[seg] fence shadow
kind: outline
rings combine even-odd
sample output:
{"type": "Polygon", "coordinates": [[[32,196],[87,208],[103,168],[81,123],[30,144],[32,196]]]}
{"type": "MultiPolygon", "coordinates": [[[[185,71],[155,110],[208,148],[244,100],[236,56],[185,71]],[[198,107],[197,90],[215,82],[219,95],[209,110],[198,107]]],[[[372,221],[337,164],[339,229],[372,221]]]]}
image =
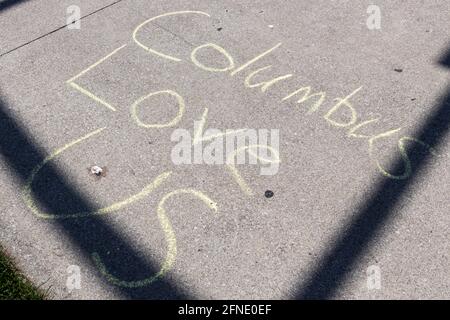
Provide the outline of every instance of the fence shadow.
{"type": "Polygon", "coordinates": [[[30,0],[0,0],[0,11],[11,8],[12,7],[21,3],[29,1],[30,0]]]}
{"type": "MultiPolygon", "coordinates": [[[[347,227],[337,236],[331,249],[325,252],[309,276],[307,281],[294,293],[293,299],[331,299],[354,267],[358,260],[375,240],[384,225],[388,224],[395,214],[395,208],[404,194],[408,192],[411,186],[417,182],[431,155],[424,147],[414,142],[407,151],[413,166],[413,172],[407,180],[395,180],[384,178],[377,184],[374,191],[354,215],[354,217],[347,227]]],[[[416,132],[415,137],[436,149],[448,134],[450,121],[450,88],[437,106],[433,108],[432,113],[416,132]]],[[[450,49],[438,63],[450,69],[450,49]]],[[[392,167],[394,172],[404,172],[403,162],[399,157],[392,167]]]]}
{"type": "MultiPolygon", "coordinates": [[[[88,261],[93,261],[91,254],[96,251],[108,267],[111,274],[127,281],[143,279],[159,272],[159,267],[144,257],[126,237],[112,227],[103,217],[94,216],[89,218],[77,219],[61,219],[51,220],[65,236],[73,242],[88,261]]],[[[8,109],[0,93],[0,154],[11,172],[24,184],[35,166],[43,161],[46,156],[44,151],[27,132],[26,128],[18,122],[8,109]]],[[[33,185],[32,194],[41,207],[51,213],[64,212],[92,211],[98,208],[79,190],[75,189],[58,168],[49,163],[39,174],[39,182],[33,185]]],[[[192,299],[189,294],[175,284],[163,279],[146,287],[132,289],[113,286],[98,272],[99,278],[113,290],[125,298],[142,299],[192,299]]],[[[42,241],[45,241],[45,235],[42,235],[42,241]]]]}

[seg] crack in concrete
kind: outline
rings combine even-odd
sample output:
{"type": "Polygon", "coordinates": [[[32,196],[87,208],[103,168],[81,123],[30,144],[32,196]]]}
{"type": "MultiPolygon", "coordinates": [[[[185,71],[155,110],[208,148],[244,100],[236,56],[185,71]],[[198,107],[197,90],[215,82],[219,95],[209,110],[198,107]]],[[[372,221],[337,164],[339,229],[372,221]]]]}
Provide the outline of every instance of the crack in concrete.
{"type": "MultiPolygon", "coordinates": [[[[66,24],[64,25],[59,27],[51,31],[31,40],[5,52],[0,54],[0,58],[32,43],[37,41],[50,35],[67,27],[70,24],[66,24]]],[[[95,14],[106,9],[115,5],[125,0],[118,0],[116,1],[96,10],[86,15],[85,15],[74,21],[72,23],[76,22],[95,14]]]]}

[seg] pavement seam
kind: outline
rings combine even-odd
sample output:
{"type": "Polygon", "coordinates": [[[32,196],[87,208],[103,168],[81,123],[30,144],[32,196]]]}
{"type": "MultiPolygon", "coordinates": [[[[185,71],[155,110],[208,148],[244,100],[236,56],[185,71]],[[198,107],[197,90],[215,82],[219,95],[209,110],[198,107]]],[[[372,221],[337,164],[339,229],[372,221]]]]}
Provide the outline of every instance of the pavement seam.
{"type": "MultiPolygon", "coordinates": [[[[29,41],[18,46],[6,52],[0,54],[0,58],[9,54],[32,43],[37,41],[52,34],[65,28],[71,24],[66,24],[64,25],[59,27],[49,32],[29,41]]],[[[125,0],[118,0],[116,1],[96,10],[88,14],[83,16],[78,19],[73,21],[72,23],[74,23],[97,13],[115,5],[125,0]]]]}

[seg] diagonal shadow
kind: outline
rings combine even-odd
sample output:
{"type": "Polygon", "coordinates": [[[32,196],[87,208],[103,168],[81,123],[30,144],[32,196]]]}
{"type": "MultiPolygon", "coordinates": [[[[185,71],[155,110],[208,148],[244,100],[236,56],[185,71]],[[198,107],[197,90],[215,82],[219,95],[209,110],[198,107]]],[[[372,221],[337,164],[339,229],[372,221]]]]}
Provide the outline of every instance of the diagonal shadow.
{"type": "Polygon", "coordinates": [[[443,55],[439,61],[439,65],[440,64],[450,69],[450,49],[446,52],[447,53],[443,55]]]}
{"type": "Polygon", "coordinates": [[[23,2],[26,2],[30,0],[0,0],[0,11],[7,9],[8,9],[23,2]]]}
{"type": "MultiPolygon", "coordinates": [[[[328,299],[333,298],[339,288],[344,282],[359,259],[380,234],[383,226],[389,223],[389,220],[393,218],[396,206],[404,194],[408,192],[413,184],[417,182],[428,161],[430,153],[425,150],[423,146],[416,143],[409,147],[408,153],[413,167],[412,175],[407,180],[394,180],[385,178],[379,182],[372,195],[362,206],[349,224],[334,241],[334,246],[323,255],[316,267],[311,273],[308,279],[295,293],[293,299],[328,299]]],[[[448,134],[450,121],[450,87],[446,94],[438,105],[434,108],[433,112],[416,132],[415,137],[436,149],[448,134]]],[[[393,165],[393,172],[404,172],[403,161],[399,158],[393,165]]],[[[450,69],[450,49],[439,63],[450,69]]]]}
{"type": "MultiPolygon", "coordinates": [[[[159,271],[159,267],[149,261],[122,235],[110,225],[103,217],[93,216],[88,218],[78,219],[62,219],[52,220],[61,232],[75,244],[94,269],[91,256],[94,251],[99,254],[111,273],[122,280],[130,281],[142,279],[153,275],[159,271]]],[[[42,148],[40,148],[26,130],[9,112],[0,94],[0,154],[8,165],[10,170],[24,184],[34,167],[43,161],[46,155],[42,148]]],[[[39,174],[39,178],[33,186],[33,196],[42,208],[52,213],[63,212],[85,212],[97,209],[87,197],[73,187],[61,171],[49,162],[39,174]]],[[[125,298],[138,299],[193,299],[188,294],[175,284],[163,279],[146,287],[130,289],[110,285],[110,288],[125,298]]],[[[98,275],[105,284],[109,284],[98,271],[98,275]]],[[[41,238],[45,241],[45,235],[41,238]]]]}

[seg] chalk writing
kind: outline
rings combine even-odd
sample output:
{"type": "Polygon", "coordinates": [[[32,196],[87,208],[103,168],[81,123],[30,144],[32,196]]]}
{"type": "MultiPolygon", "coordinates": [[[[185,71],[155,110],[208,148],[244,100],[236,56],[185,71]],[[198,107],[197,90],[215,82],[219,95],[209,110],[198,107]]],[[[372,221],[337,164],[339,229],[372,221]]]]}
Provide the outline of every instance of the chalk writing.
{"type": "Polygon", "coordinates": [[[172,127],[178,124],[183,116],[185,109],[185,103],[183,98],[179,94],[174,91],[170,90],[162,90],[164,91],[159,91],[151,93],[145,96],[140,98],[132,105],[131,110],[132,117],[140,127],[151,128],[159,129],[168,127],[172,127]],[[151,97],[160,94],[168,94],[176,99],[179,107],[177,115],[170,121],[166,123],[160,124],[147,124],[141,121],[138,115],[138,108],[141,103],[151,97]]]}
{"type": "MultiPolygon", "coordinates": [[[[203,70],[210,72],[222,72],[229,71],[232,77],[248,68],[257,61],[268,55],[281,46],[281,42],[258,55],[234,69],[235,62],[231,54],[221,46],[211,43],[207,43],[194,48],[191,53],[191,60],[193,64],[203,70]],[[229,62],[227,66],[222,68],[206,66],[198,61],[196,55],[199,50],[208,47],[212,48],[221,53],[229,62]]],[[[364,126],[377,121],[373,119],[369,120],[364,120],[358,124],[359,117],[358,113],[349,100],[362,89],[362,85],[344,98],[336,98],[337,103],[326,112],[323,117],[328,124],[337,128],[348,128],[347,137],[362,138],[368,138],[368,152],[372,159],[377,158],[374,154],[372,146],[375,139],[380,139],[389,136],[380,134],[370,136],[358,135],[355,132],[364,126]],[[348,119],[344,120],[341,118],[344,110],[347,110],[348,119]],[[334,117],[336,114],[341,115],[339,118],[334,117]]],[[[287,103],[289,99],[299,94],[303,94],[296,102],[298,105],[304,103],[314,98],[314,103],[310,108],[307,113],[309,115],[318,111],[325,101],[326,96],[325,92],[312,93],[312,86],[304,86],[288,94],[280,100],[287,103]]],[[[260,87],[263,94],[275,84],[286,80],[293,77],[292,73],[280,76],[261,82],[253,83],[252,79],[261,72],[271,69],[273,65],[268,65],[252,71],[244,77],[244,86],[248,88],[255,88],[260,87]]],[[[378,160],[376,160],[377,166],[377,170],[386,177],[394,179],[407,179],[411,174],[411,162],[404,149],[400,148],[400,152],[405,164],[405,170],[403,174],[397,176],[389,173],[379,165],[378,160]]],[[[179,62],[181,59],[153,50],[148,50],[149,52],[161,57],[171,60],[179,62]]],[[[180,11],[164,14],[148,20],[156,19],[163,16],[174,15],[189,13],[200,13],[197,11],[180,11]]],[[[420,143],[431,151],[431,147],[420,140],[420,143]]],[[[209,17],[208,13],[200,12],[209,17]]]]}
{"type": "Polygon", "coordinates": [[[35,215],[41,218],[48,219],[62,219],[79,218],[97,215],[103,215],[117,211],[128,205],[145,197],[155,190],[160,185],[170,176],[171,172],[169,171],[161,174],[153,180],[153,182],[147,185],[139,192],[123,200],[97,210],[88,212],[68,213],[64,212],[60,213],[50,213],[42,212],[38,207],[33,196],[32,185],[38,174],[44,166],[65,151],[90,138],[102,132],[105,128],[101,128],[90,133],[80,138],[69,143],[53,152],[34,168],[31,173],[26,182],[23,193],[23,197],[26,204],[35,215]]]}
{"type": "Polygon", "coordinates": [[[171,12],[159,15],[149,19],[140,24],[138,27],[136,27],[133,33],[132,37],[136,44],[145,50],[162,58],[173,61],[178,62],[182,61],[182,60],[176,57],[156,51],[143,44],[138,40],[137,39],[137,35],[142,27],[143,27],[151,22],[161,18],[164,17],[175,15],[192,14],[197,14],[204,15],[208,17],[210,17],[211,16],[207,13],[200,11],[178,11],[174,12],[171,12]]]}
{"type": "Polygon", "coordinates": [[[108,103],[102,99],[98,97],[86,89],[75,83],[74,81],[85,74],[99,65],[108,59],[126,46],[127,45],[122,45],[122,46],[116,49],[109,54],[99,60],[78,74],[67,81],[68,84],[75,89],[84,94],[95,101],[103,105],[109,109],[116,112],[116,108],[115,108],[108,103]]]}
{"type": "MultiPolygon", "coordinates": [[[[374,145],[378,140],[390,137],[398,133],[402,128],[391,129],[381,133],[361,133],[362,130],[379,121],[381,117],[366,120],[362,119],[350,101],[363,88],[360,86],[345,97],[335,99],[337,103],[321,115],[324,121],[333,128],[346,130],[346,137],[367,140],[369,157],[374,160],[377,170],[386,178],[399,180],[406,179],[411,175],[412,166],[404,143],[417,143],[435,154],[429,145],[413,137],[404,136],[398,139],[398,148],[405,167],[403,174],[395,175],[387,171],[381,164],[375,153],[374,145]],[[344,110],[346,117],[342,118],[344,110]]],[[[275,51],[282,43],[277,44],[236,67],[236,63],[230,52],[218,44],[208,42],[195,47],[190,54],[190,60],[193,65],[206,72],[219,73],[228,72],[232,80],[237,75],[249,70],[244,77],[243,84],[246,89],[259,88],[261,93],[266,93],[269,89],[282,91],[282,85],[294,75],[290,73],[276,76],[259,82],[255,79],[273,68],[273,64],[251,70],[251,66],[275,51]],[[202,62],[198,55],[204,50],[215,50],[227,61],[223,65],[215,61],[202,62]]],[[[44,219],[77,219],[97,215],[102,215],[117,211],[147,196],[155,190],[171,176],[172,171],[167,171],[160,174],[138,192],[120,201],[94,211],[72,213],[68,212],[52,213],[43,212],[39,209],[33,196],[32,186],[42,168],[62,153],[103,132],[107,128],[100,128],[69,143],[53,152],[34,168],[27,180],[23,192],[23,199],[33,214],[44,219]]],[[[174,89],[166,89],[153,92],[139,98],[130,105],[131,117],[139,127],[157,130],[177,126],[182,119],[186,110],[185,99],[174,89]],[[166,95],[176,100],[178,107],[176,115],[165,123],[145,123],[138,114],[144,102],[157,95],[166,95]]],[[[195,189],[175,189],[163,196],[157,207],[157,216],[167,243],[167,254],[160,270],[155,274],[145,279],[132,281],[122,280],[111,274],[98,253],[94,252],[91,256],[100,271],[112,284],[132,288],[149,285],[162,277],[172,268],[177,256],[177,243],[175,233],[166,212],[164,205],[171,197],[188,194],[201,200],[210,210],[217,212],[217,204],[205,194],[195,189]]],[[[289,93],[283,93],[280,102],[289,103],[294,99],[297,106],[312,103],[306,113],[308,115],[316,114],[322,111],[327,95],[325,91],[315,92],[310,85],[303,85],[289,93]]],[[[183,62],[182,58],[158,51],[143,43],[138,37],[143,31],[143,27],[164,17],[184,15],[198,15],[211,17],[207,12],[187,10],[164,13],[146,20],[137,26],[132,33],[132,39],[137,46],[150,54],[171,62],[183,62]]],[[[117,110],[112,104],[75,82],[80,78],[128,46],[124,44],[102,58],[67,81],[69,86],[113,112],[117,110]]],[[[228,154],[227,159],[246,154],[265,163],[280,163],[280,157],[277,151],[267,145],[252,144],[228,154]],[[261,147],[271,152],[271,158],[261,156],[261,147]]],[[[209,108],[205,108],[200,120],[194,127],[193,145],[214,139],[220,136],[238,133],[245,129],[217,133],[204,136],[203,132],[205,128],[209,108]]],[[[253,196],[254,192],[233,163],[228,161],[225,166],[245,196],[253,196]]]]}
{"type": "Polygon", "coordinates": [[[235,157],[240,154],[243,154],[247,151],[249,155],[258,160],[263,162],[270,163],[280,163],[280,158],[277,150],[266,144],[262,145],[251,145],[240,148],[227,155],[227,159],[230,159],[227,162],[227,168],[236,182],[244,193],[248,196],[252,196],[254,193],[243,178],[231,159],[235,157]],[[272,156],[272,160],[261,156],[260,149],[265,149],[270,151],[272,156]]]}
{"type": "Polygon", "coordinates": [[[157,273],[143,280],[127,281],[121,280],[109,273],[106,267],[103,263],[98,253],[94,252],[92,255],[94,261],[100,271],[109,281],[118,286],[132,288],[145,286],[150,284],[162,277],[169,271],[175,262],[177,253],[176,236],[169,219],[167,216],[164,206],[165,202],[171,197],[183,194],[191,194],[204,202],[207,207],[217,213],[217,203],[212,200],[205,194],[195,189],[179,189],[168,193],[161,199],[158,205],[157,212],[158,219],[164,232],[167,245],[167,252],[165,260],[160,269],[157,273]]]}
{"type": "Polygon", "coordinates": [[[194,64],[198,67],[204,70],[211,72],[224,72],[230,70],[234,68],[234,63],[233,59],[229,53],[227,52],[221,47],[215,44],[211,43],[206,43],[206,44],[196,47],[191,53],[191,59],[194,64]],[[210,67],[206,66],[198,61],[196,55],[198,50],[209,47],[210,47],[216,50],[221,53],[227,58],[228,62],[229,62],[227,67],[221,68],[210,67]]]}

